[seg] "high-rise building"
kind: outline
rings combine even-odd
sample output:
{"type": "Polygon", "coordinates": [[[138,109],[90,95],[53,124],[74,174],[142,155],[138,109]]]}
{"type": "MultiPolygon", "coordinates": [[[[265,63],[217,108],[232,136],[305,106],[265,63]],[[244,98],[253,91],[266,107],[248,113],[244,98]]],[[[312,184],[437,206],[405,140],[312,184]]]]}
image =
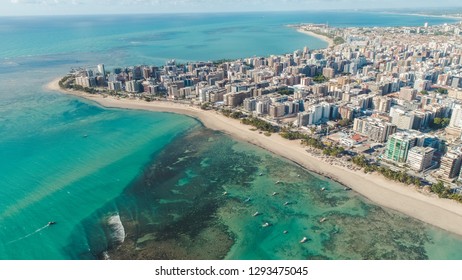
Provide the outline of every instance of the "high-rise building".
{"type": "Polygon", "coordinates": [[[168,91],[168,98],[173,100],[177,100],[180,96],[179,90],[177,85],[173,83],[167,87],[168,91]]]}
{"type": "Polygon", "coordinates": [[[344,119],[353,120],[356,116],[359,110],[354,106],[350,104],[348,104],[339,107],[339,113],[342,119],[344,119]]]}
{"type": "Polygon", "coordinates": [[[444,179],[452,179],[458,176],[460,172],[461,168],[462,158],[462,154],[458,152],[452,151],[450,151],[444,155],[441,159],[440,171],[444,179]]]}
{"type": "Polygon", "coordinates": [[[421,171],[426,169],[430,167],[432,163],[433,153],[434,155],[434,149],[429,147],[414,147],[409,150],[407,161],[406,161],[410,168],[416,171],[421,171]]]}
{"type": "Polygon", "coordinates": [[[449,126],[452,127],[462,128],[462,105],[457,105],[452,111],[451,119],[450,122],[449,126]]]}
{"type": "Polygon", "coordinates": [[[325,67],[327,68],[324,68],[322,72],[323,76],[325,76],[325,77],[330,79],[334,78],[335,74],[335,70],[334,69],[330,67],[325,67]]]}
{"type": "Polygon", "coordinates": [[[275,104],[271,104],[269,108],[269,115],[274,118],[278,118],[284,116],[285,114],[285,105],[282,103],[273,103],[275,104]]]}
{"type": "Polygon", "coordinates": [[[141,66],[136,66],[133,68],[132,75],[132,79],[135,80],[139,80],[143,78],[143,74],[141,66]]]}
{"type": "Polygon", "coordinates": [[[297,118],[298,127],[305,126],[312,124],[313,114],[313,112],[309,111],[304,111],[306,112],[302,112],[298,113],[297,118]]]}
{"type": "Polygon", "coordinates": [[[390,115],[392,118],[392,123],[396,125],[398,129],[407,130],[412,129],[414,125],[414,114],[412,114],[408,111],[401,108],[397,106],[395,106],[391,108],[390,115]]]}
{"type": "Polygon", "coordinates": [[[415,89],[419,92],[423,91],[424,90],[429,90],[432,83],[430,82],[432,81],[419,79],[415,81],[414,85],[414,89],[415,89]]]}
{"type": "Polygon", "coordinates": [[[407,101],[411,101],[416,99],[417,94],[417,90],[412,88],[406,87],[407,88],[402,88],[399,93],[399,98],[407,101]]]}
{"type": "Polygon", "coordinates": [[[149,79],[151,77],[152,69],[149,67],[144,67],[143,70],[143,78],[145,79],[149,79]]]}
{"type": "Polygon", "coordinates": [[[397,128],[396,125],[394,125],[381,119],[373,118],[361,117],[363,118],[355,118],[354,123],[353,130],[361,134],[367,136],[371,140],[377,142],[383,143],[387,141],[390,135],[396,132],[397,128]]]}
{"type": "Polygon", "coordinates": [[[462,181],[462,166],[461,164],[461,169],[459,173],[459,176],[458,181],[462,181]]]}
{"type": "Polygon", "coordinates": [[[252,112],[256,110],[256,104],[257,102],[255,98],[246,98],[243,103],[244,109],[245,110],[249,112],[252,112]]]}
{"type": "Polygon", "coordinates": [[[261,115],[263,114],[267,114],[269,111],[269,107],[271,103],[272,102],[268,99],[265,99],[257,101],[256,106],[256,110],[257,114],[261,115]]]}
{"type": "Polygon", "coordinates": [[[409,150],[415,146],[416,146],[416,137],[408,133],[402,132],[400,133],[396,133],[391,136],[390,137],[387,143],[387,149],[385,155],[385,159],[400,163],[406,162],[408,155],[409,150]]]}
{"type": "Polygon", "coordinates": [[[142,87],[141,82],[135,80],[131,80],[126,82],[126,89],[125,89],[127,92],[136,93],[143,91],[141,89],[142,87]]]}
{"type": "Polygon", "coordinates": [[[104,64],[98,64],[97,67],[99,73],[104,77],[106,76],[106,73],[104,64]]]}
{"type": "Polygon", "coordinates": [[[250,92],[246,91],[242,91],[238,92],[233,92],[225,94],[223,96],[224,105],[227,106],[234,107],[242,105],[243,102],[245,98],[249,97],[251,95],[250,92]]]}
{"type": "Polygon", "coordinates": [[[299,110],[300,107],[299,102],[293,101],[286,101],[285,103],[284,101],[285,109],[285,114],[288,115],[298,114],[299,110]]]}
{"type": "Polygon", "coordinates": [[[81,86],[85,88],[88,88],[96,86],[96,81],[95,77],[77,76],[75,82],[76,84],[81,86]]]}
{"type": "Polygon", "coordinates": [[[316,104],[309,107],[308,110],[309,111],[313,112],[313,123],[318,123],[322,121],[324,114],[324,112],[327,112],[328,104],[329,103],[321,104],[316,104]]]}
{"type": "Polygon", "coordinates": [[[122,83],[119,81],[111,81],[109,82],[108,83],[108,89],[110,90],[117,91],[121,91],[122,89],[122,83]]]}
{"type": "Polygon", "coordinates": [[[386,113],[390,111],[391,105],[391,98],[390,98],[383,96],[375,96],[373,99],[373,105],[375,110],[386,113]]]}

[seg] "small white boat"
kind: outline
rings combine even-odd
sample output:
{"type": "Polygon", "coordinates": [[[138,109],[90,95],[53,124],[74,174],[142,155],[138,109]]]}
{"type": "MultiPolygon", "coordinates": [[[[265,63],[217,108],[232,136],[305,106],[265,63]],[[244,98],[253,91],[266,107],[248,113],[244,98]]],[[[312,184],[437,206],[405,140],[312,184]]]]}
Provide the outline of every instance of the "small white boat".
{"type": "Polygon", "coordinates": [[[289,231],[285,230],[284,229],[283,234],[287,234],[288,232],[289,231]]]}
{"type": "Polygon", "coordinates": [[[264,173],[259,173],[259,176],[262,176],[263,174],[264,173]]]}
{"type": "Polygon", "coordinates": [[[224,192],[223,193],[224,196],[228,194],[226,191],[224,192]]]}
{"type": "Polygon", "coordinates": [[[320,218],[320,223],[322,223],[328,219],[324,217],[321,219],[320,218]]]}
{"type": "Polygon", "coordinates": [[[291,203],[287,201],[284,203],[284,206],[289,205],[291,203]]]}
{"type": "Polygon", "coordinates": [[[277,192],[273,192],[272,195],[273,196],[277,195],[278,193],[277,192]]]}
{"type": "Polygon", "coordinates": [[[349,187],[345,187],[344,190],[346,191],[350,191],[352,189],[349,187]]]}
{"type": "Polygon", "coordinates": [[[307,241],[307,237],[303,237],[300,241],[300,243],[305,243],[307,241]]]}
{"type": "Polygon", "coordinates": [[[321,191],[325,191],[326,190],[324,186],[323,188],[322,186],[321,191]]]}
{"type": "Polygon", "coordinates": [[[276,181],[276,184],[279,184],[280,182],[281,181],[276,181]]]}
{"type": "Polygon", "coordinates": [[[257,211],[258,212],[256,212],[251,216],[255,217],[261,214],[257,211]]]}
{"type": "Polygon", "coordinates": [[[263,224],[262,227],[268,227],[271,225],[267,222],[263,224]]]}

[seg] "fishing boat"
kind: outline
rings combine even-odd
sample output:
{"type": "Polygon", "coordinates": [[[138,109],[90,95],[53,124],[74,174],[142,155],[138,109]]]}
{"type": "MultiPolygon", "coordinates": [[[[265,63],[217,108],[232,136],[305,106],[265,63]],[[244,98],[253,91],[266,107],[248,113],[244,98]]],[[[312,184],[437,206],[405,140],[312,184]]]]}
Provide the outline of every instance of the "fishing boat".
{"type": "Polygon", "coordinates": [[[54,221],[49,221],[47,225],[50,226],[56,224],[56,222],[54,221]]]}
{"type": "Polygon", "coordinates": [[[257,211],[258,212],[256,212],[251,216],[255,217],[261,214],[257,211]]]}
{"type": "Polygon", "coordinates": [[[307,237],[303,237],[300,241],[300,243],[305,243],[307,241],[307,237]]]}
{"type": "Polygon", "coordinates": [[[328,219],[324,217],[321,219],[320,218],[320,223],[322,223],[328,219]]]}
{"type": "Polygon", "coordinates": [[[267,222],[263,224],[262,227],[268,227],[271,225],[267,222]]]}
{"type": "Polygon", "coordinates": [[[277,195],[278,193],[277,192],[273,192],[272,195],[273,196],[277,195]]]}

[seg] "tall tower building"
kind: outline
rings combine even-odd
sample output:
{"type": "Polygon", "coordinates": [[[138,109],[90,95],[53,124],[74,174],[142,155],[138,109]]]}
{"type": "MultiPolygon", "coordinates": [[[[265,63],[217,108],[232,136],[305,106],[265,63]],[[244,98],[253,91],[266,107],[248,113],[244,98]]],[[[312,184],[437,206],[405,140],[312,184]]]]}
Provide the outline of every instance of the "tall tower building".
{"type": "Polygon", "coordinates": [[[104,64],[98,64],[97,67],[99,73],[104,77],[106,76],[106,73],[104,64]]]}
{"type": "Polygon", "coordinates": [[[396,133],[391,135],[387,143],[387,149],[385,155],[385,159],[400,163],[406,162],[408,155],[410,149],[416,146],[416,137],[408,133],[396,133]]]}

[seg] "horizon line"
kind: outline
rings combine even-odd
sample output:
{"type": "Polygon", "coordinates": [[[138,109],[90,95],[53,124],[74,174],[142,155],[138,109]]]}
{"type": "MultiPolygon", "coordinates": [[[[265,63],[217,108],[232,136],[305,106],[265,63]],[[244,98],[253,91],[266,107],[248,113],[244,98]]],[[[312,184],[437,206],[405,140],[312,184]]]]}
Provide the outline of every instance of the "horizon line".
{"type": "MultiPolygon", "coordinates": [[[[419,13],[432,10],[433,11],[442,11],[446,9],[456,8],[461,9],[460,11],[453,11],[453,13],[462,13],[462,4],[461,6],[433,7],[421,7],[418,9],[410,7],[404,8],[365,8],[361,9],[357,8],[327,8],[308,10],[268,10],[264,11],[258,10],[232,11],[174,11],[176,12],[168,11],[146,12],[131,12],[123,13],[125,12],[116,13],[118,12],[102,13],[77,13],[45,14],[22,14],[4,15],[0,14],[0,18],[23,17],[51,17],[74,16],[109,16],[132,15],[179,15],[192,14],[190,15],[199,14],[249,14],[253,13],[257,14],[274,13],[282,13],[305,12],[311,13],[316,12],[333,12],[337,11],[348,12],[379,12],[401,14],[405,15],[411,12],[418,14],[419,13]]],[[[430,15],[422,14],[422,16],[444,16],[446,15],[430,15]]],[[[450,14],[446,16],[452,16],[450,14]]]]}

